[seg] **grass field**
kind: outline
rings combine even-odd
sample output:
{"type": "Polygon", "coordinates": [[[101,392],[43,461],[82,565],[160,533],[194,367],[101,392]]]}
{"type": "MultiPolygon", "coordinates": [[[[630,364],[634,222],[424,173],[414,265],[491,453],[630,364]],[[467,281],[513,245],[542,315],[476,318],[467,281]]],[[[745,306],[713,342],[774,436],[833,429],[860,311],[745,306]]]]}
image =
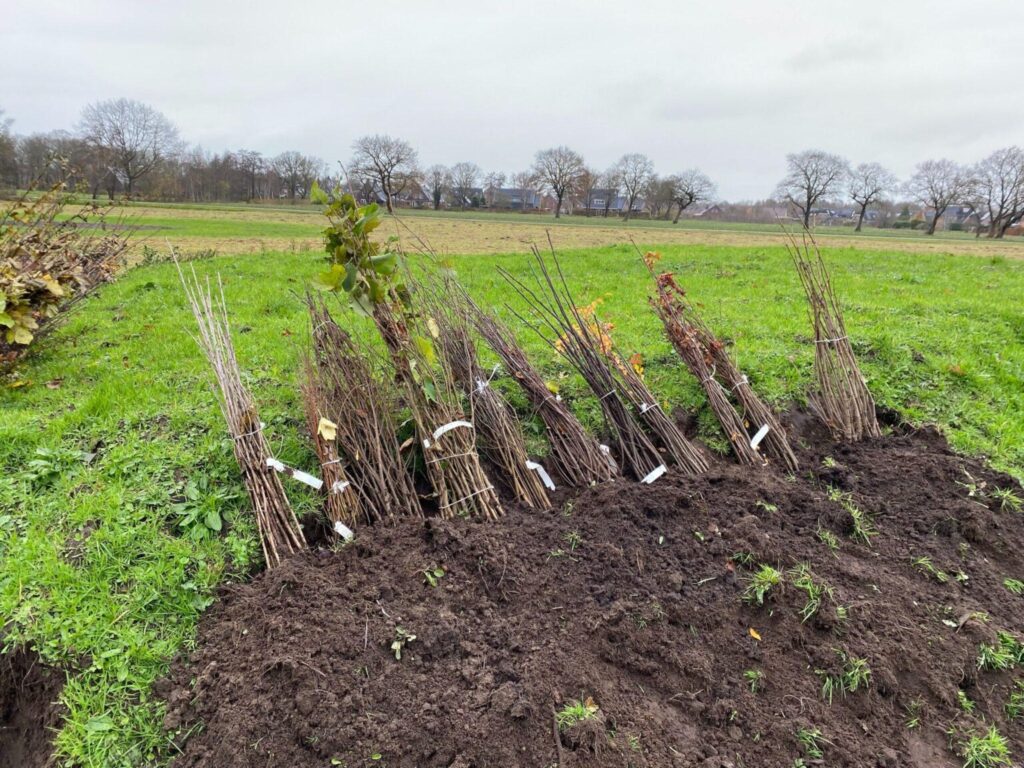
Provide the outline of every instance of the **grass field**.
{"type": "MultiPolygon", "coordinates": [[[[387,235],[408,236],[407,226],[442,252],[479,254],[527,252],[533,243],[546,242],[548,230],[560,248],[592,248],[625,243],[630,238],[647,244],[710,245],[753,247],[784,242],[780,226],[683,219],[677,225],[661,220],[624,222],[615,218],[568,216],[556,220],[550,215],[499,213],[485,211],[437,212],[426,210],[403,210],[380,231],[387,235]]],[[[152,248],[165,249],[168,242],[185,250],[217,249],[220,253],[249,253],[319,249],[321,222],[320,210],[310,205],[141,204],[130,204],[126,211],[133,223],[141,227],[136,239],[152,248]]],[[[815,236],[832,247],[848,247],[863,250],[898,250],[923,253],[957,253],[990,256],[1024,257],[1024,238],[1010,238],[1000,241],[980,240],[965,232],[941,232],[929,237],[918,231],[872,229],[854,233],[851,227],[820,227],[815,236]]]]}
{"type": "MultiPolygon", "coordinates": [[[[7,618],[5,644],[28,643],[47,660],[72,669],[64,695],[69,718],[56,743],[71,764],[98,767],[159,763],[171,753],[150,688],[173,654],[191,643],[196,622],[218,582],[245,577],[258,564],[258,548],[231,450],[209,383],[210,374],[188,333],[193,323],[172,266],[162,263],[134,270],[87,301],[62,330],[47,340],[0,390],[0,616],[7,618]]],[[[874,237],[869,248],[823,237],[847,311],[847,321],[870,386],[881,405],[897,409],[914,421],[939,423],[958,450],[989,456],[995,465],[1024,478],[1024,311],[1024,262],[998,255],[980,258],[904,249],[905,243],[874,237]]],[[[635,224],[627,231],[645,243],[663,242],[663,266],[674,271],[717,331],[734,341],[740,363],[758,389],[780,406],[802,400],[810,378],[811,348],[803,298],[787,255],[771,238],[747,232],[722,235],[755,239],[756,245],[674,244],[669,235],[709,238],[708,232],[635,224]]],[[[297,293],[321,267],[320,255],[297,249],[196,261],[199,274],[223,275],[240,361],[260,406],[274,452],[285,462],[312,470],[316,465],[303,437],[295,374],[309,332],[297,293]]],[[[696,384],[674,357],[645,301],[648,278],[630,245],[566,251],[562,260],[581,302],[602,299],[601,309],[624,350],[643,353],[651,386],[665,402],[698,412],[700,435],[712,446],[723,446],[696,384]]],[[[520,252],[552,222],[525,224],[425,215],[414,222],[437,247],[478,254],[454,258],[460,277],[482,302],[502,309],[512,300],[495,273],[495,264],[525,275],[529,260],[520,252]]],[[[146,208],[141,220],[168,222],[167,238],[228,250],[236,238],[258,244],[262,233],[305,230],[313,243],[321,220],[307,212],[256,211],[252,220],[235,211],[146,208]]],[[[538,340],[520,327],[519,338],[589,426],[600,429],[597,403],[538,340]]],[[[590,235],[622,243],[621,228],[558,225],[555,241],[568,246],[590,235]]],[[[299,512],[313,512],[317,500],[297,486],[287,488],[299,512]]],[[[974,242],[922,241],[929,248],[973,252],[974,242]]],[[[515,391],[499,380],[521,407],[515,391]]],[[[540,425],[526,421],[533,436],[540,425]]]]}

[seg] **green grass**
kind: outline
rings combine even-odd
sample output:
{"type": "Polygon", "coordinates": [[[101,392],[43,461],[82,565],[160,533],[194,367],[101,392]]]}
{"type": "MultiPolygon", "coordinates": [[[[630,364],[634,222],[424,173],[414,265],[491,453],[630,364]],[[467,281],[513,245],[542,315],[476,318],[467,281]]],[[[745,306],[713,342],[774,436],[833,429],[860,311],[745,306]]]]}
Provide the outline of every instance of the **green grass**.
{"type": "MultiPolygon", "coordinates": [[[[95,767],[158,763],[171,752],[149,689],[175,652],[193,641],[196,622],[218,582],[243,577],[258,565],[258,549],[224,426],[209,386],[210,374],[188,333],[193,324],[172,266],[166,264],[137,269],[83,304],[64,329],[46,340],[10,382],[0,383],[0,608],[7,646],[24,643],[73,670],[63,696],[69,721],[57,738],[58,749],[72,764],[95,767]],[[215,517],[226,523],[218,535],[209,527],[215,517]]],[[[856,350],[879,404],[898,409],[914,421],[939,423],[959,450],[990,456],[996,466],[1024,476],[1024,394],[1019,383],[1024,376],[1024,264],[1010,260],[838,249],[829,251],[856,350]]],[[[717,331],[734,342],[739,362],[758,390],[779,406],[802,398],[810,379],[812,353],[803,298],[784,249],[676,246],[663,249],[662,267],[673,270],[717,331]]],[[[261,411],[273,449],[284,462],[311,469],[315,462],[303,439],[295,376],[307,334],[304,312],[296,294],[322,267],[317,253],[222,257],[194,264],[201,275],[221,272],[234,325],[238,355],[261,411]]],[[[601,310],[624,350],[643,353],[651,386],[663,401],[696,411],[702,437],[720,447],[724,445],[698,388],[671,351],[645,301],[648,277],[630,247],[564,253],[563,264],[582,304],[601,297],[601,310]]],[[[460,275],[475,296],[509,316],[504,303],[517,304],[494,272],[496,263],[525,275],[527,256],[455,257],[460,275]]],[[[534,336],[520,328],[521,341],[590,427],[599,427],[599,405],[534,336]]],[[[315,509],[315,497],[290,484],[288,491],[300,513],[315,509]]],[[[541,446],[539,424],[529,419],[526,425],[535,446],[541,446]]],[[[506,379],[497,381],[521,408],[525,404],[506,379]]]]}

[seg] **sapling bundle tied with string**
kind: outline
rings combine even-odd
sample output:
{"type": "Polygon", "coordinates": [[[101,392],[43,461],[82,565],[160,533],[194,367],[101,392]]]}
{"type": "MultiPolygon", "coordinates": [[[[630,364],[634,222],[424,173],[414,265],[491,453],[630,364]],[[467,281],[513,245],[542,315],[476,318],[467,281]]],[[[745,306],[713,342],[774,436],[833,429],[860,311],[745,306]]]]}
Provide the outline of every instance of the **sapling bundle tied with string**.
{"type": "Polygon", "coordinates": [[[591,324],[597,334],[608,337],[608,344],[601,344],[611,364],[621,380],[621,391],[657,444],[684,473],[694,475],[705,472],[708,467],[707,461],[693,443],[689,441],[669,415],[663,409],[647,385],[642,374],[642,359],[636,354],[627,360],[616,350],[610,336],[608,324],[602,323],[591,306],[588,310],[591,324]]]}
{"type": "Polygon", "coordinates": [[[333,466],[344,472],[351,485],[339,495],[346,496],[351,492],[359,502],[357,516],[368,523],[403,516],[421,517],[422,513],[411,472],[407,469],[401,453],[394,415],[398,409],[394,393],[379,374],[380,365],[374,366],[379,354],[369,344],[348,333],[337,324],[321,298],[307,295],[312,331],[313,352],[306,369],[306,386],[315,387],[319,398],[316,425],[319,431],[319,418],[326,418],[333,426],[334,435],[321,458],[325,483],[343,481],[340,474],[334,478],[333,466]]]}
{"type": "Polygon", "coordinates": [[[848,336],[841,307],[833,287],[830,274],[813,239],[806,232],[800,243],[791,234],[787,246],[801,280],[808,302],[808,308],[814,331],[814,367],[815,389],[808,400],[812,409],[836,437],[852,441],[881,435],[876,415],[874,400],[861,373],[848,336]]]}
{"type": "Polygon", "coordinates": [[[532,364],[510,329],[490,312],[485,310],[463,294],[470,319],[478,334],[498,356],[504,369],[521,388],[531,407],[543,423],[551,450],[550,456],[552,467],[565,484],[575,487],[585,487],[613,480],[618,474],[617,469],[602,450],[597,440],[589,434],[559,395],[548,386],[541,375],[532,364]]]}
{"type": "Polygon", "coordinates": [[[687,302],[683,291],[675,282],[670,272],[655,276],[657,295],[651,299],[651,305],[662,321],[668,339],[693,376],[697,379],[737,458],[743,464],[759,466],[764,464],[764,459],[749,437],[743,420],[730,402],[727,391],[718,380],[714,357],[704,345],[699,332],[686,310],[687,302]]]}
{"type": "Polygon", "coordinates": [[[535,247],[533,253],[539,272],[536,288],[531,288],[505,270],[498,268],[501,274],[525,301],[533,312],[534,320],[518,316],[578,371],[598,399],[607,426],[617,447],[621,465],[635,477],[643,482],[653,482],[665,472],[666,468],[659,453],[630,411],[621,384],[608,360],[601,336],[590,324],[575,302],[566,282],[556,255],[552,252],[552,260],[555,266],[555,278],[550,272],[543,256],[535,247]]]}
{"type": "Polygon", "coordinates": [[[216,298],[208,281],[204,287],[193,272],[188,279],[178,266],[179,275],[198,327],[197,342],[207,358],[215,374],[219,403],[233,442],[234,452],[255,513],[267,568],[277,566],[283,558],[307,547],[304,536],[274,467],[283,467],[272,457],[253,397],[243,384],[232,341],[223,290],[220,284],[216,298]]]}
{"type": "Polygon", "coordinates": [[[798,463],[785,431],[777,416],[760,397],[735,362],[724,344],[711,330],[696,307],[689,299],[670,273],[654,275],[653,266],[657,259],[657,254],[647,253],[643,258],[655,281],[664,283],[658,291],[665,290],[671,294],[675,306],[688,324],[693,328],[700,343],[704,349],[704,358],[709,361],[715,377],[741,406],[743,422],[754,438],[761,437],[757,442],[767,454],[791,471],[798,470],[798,463]]]}
{"type": "Polygon", "coordinates": [[[497,389],[491,385],[499,366],[486,373],[480,366],[477,353],[471,334],[467,308],[460,298],[460,293],[449,278],[447,287],[435,280],[430,291],[429,311],[439,328],[439,346],[456,384],[469,401],[471,420],[476,427],[478,447],[485,457],[502,473],[502,477],[516,499],[532,508],[546,508],[551,505],[544,484],[553,485],[543,466],[529,459],[522,429],[511,407],[497,389]]]}
{"type": "Polygon", "coordinates": [[[370,233],[382,222],[377,205],[359,206],[351,194],[337,195],[331,200],[317,188],[315,199],[328,204],[325,212],[330,222],[324,233],[330,270],[319,277],[322,287],[347,292],[354,307],[373,318],[405,393],[423,451],[424,463],[437,500],[439,514],[446,518],[461,516],[495,519],[503,513],[496,490],[482,467],[476,448],[475,426],[466,419],[450,369],[436,350],[439,331],[436,322],[416,310],[397,251],[383,248],[370,240],[370,233]]]}

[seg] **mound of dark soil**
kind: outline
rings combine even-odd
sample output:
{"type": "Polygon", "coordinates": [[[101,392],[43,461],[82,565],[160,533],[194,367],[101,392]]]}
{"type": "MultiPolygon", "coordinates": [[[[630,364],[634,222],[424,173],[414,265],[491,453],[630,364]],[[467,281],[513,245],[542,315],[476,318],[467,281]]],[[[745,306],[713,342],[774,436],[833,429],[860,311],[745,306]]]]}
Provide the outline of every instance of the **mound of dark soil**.
{"type": "Polygon", "coordinates": [[[800,757],[810,766],[955,766],[960,741],[997,725],[1018,759],[1024,757],[1024,734],[1003,710],[1014,687],[1014,671],[978,670],[980,646],[999,647],[998,630],[1017,634],[1024,625],[1024,598],[1005,589],[1004,578],[1024,578],[1024,516],[1000,508],[994,489],[1017,487],[1010,479],[954,454],[937,434],[904,432],[855,446],[834,445],[805,418],[796,419],[803,472],[789,479],[771,470],[750,471],[723,461],[700,479],[663,478],[651,486],[623,482],[592,489],[546,513],[512,510],[500,523],[431,520],[363,530],[344,550],[297,557],[249,584],[228,588],[202,622],[197,652],[177,665],[161,690],[168,703],[167,723],[183,752],[176,766],[406,766],[458,768],[573,766],[790,767],[800,757]],[[753,572],[768,563],[785,576],[759,607],[742,599],[753,572]],[[801,563],[824,592],[819,610],[802,621],[807,595],[795,584],[801,563]],[[556,711],[591,698],[596,711],[581,723],[556,725],[556,711]],[[855,509],[878,530],[868,545],[854,537],[855,509]],[[818,729],[821,758],[797,736],[818,729]],[[864,660],[870,675],[854,679],[841,676],[864,660]],[[831,704],[822,695],[829,678],[836,684],[831,704]],[[831,534],[839,546],[834,552],[822,539],[831,534]]]}
{"type": "Polygon", "coordinates": [[[42,665],[34,653],[27,651],[15,651],[0,657],[0,766],[23,768],[42,768],[51,764],[51,746],[54,728],[59,727],[62,709],[57,701],[65,680],[63,672],[42,665]]]}

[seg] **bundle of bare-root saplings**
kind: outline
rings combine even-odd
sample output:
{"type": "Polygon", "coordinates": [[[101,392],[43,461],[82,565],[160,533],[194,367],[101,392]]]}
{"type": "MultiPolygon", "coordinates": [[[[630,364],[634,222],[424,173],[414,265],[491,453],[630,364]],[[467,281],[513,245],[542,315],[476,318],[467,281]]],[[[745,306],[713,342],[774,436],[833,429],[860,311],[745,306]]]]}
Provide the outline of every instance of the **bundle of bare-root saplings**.
{"type": "Polygon", "coordinates": [[[371,316],[387,349],[410,410],[422,448],[423,461],[434,492],[439,514],[446,519],[461,516],[495,519],[502,514],[502,507],[495,487],[482,467],[476,447],[476,429],[463,410],[454,376],[445,356],[438,353],[441,329],[434,318],[418,310],[397,253],[383,248],[369,237],[382,220],[375,204],[360,207],[349,193],[329,201],[326,211],[330,224],[325,233],[330,270],[321,277],[321,283],[330,289],[344,291],[355,305],[371,316]]]}
{"type": "MultiPolygon", "coordinates": [[[[608,428],[616,447],[619,461],[629,473],[642,482],[652,483],[668,469],[639,418],[629,407],[630,395],[619,374],[609,358],[610,342],[591,312],[578,306],[569,289],[557,258],[552,251],[555,273],[553,277],[544,258],[535,247],[533,252],[538,274],[535,287],[529,286],[505,270],[499,268],[500,272],[532,310],[533,318],[518,316],[548,344],[570,362],[586,382],[599,402],[608,428]]],[[[685,455],[681,469],[690,473],[702,471],[699,454],[693,451],[693,459],[685,455]]]]}
{"type": "Polygon", "coordinates": [[[233,442],[234,451],[256,518],[265,560],[268,567],[275,567],[287,556],[306,547],[305,538],[276,472],[286,469],[271,454],[253,397],[243,383],[231,336],[226,304],[222,288],[219,283],[216,297],[209,281],[204,286],[193,272],[188,279],[178,264],[179,275],[198,327],[196,339],[214,372],[217,384],[218,400],[233,442]]]}
{"type": "Polygon", "coordinates": [[[481,368],[471,331],[470,312],[452,279],[435,280],[430,290],[423,290],[427,298],[425,305],[437,324],[440,351],[453,375],[454,381],[468,401],[470,418],[477,431],[479,449],[486,459],[499,471],[514,497],[528,507],[545,508],[551,506],[545,486],[554,491],[554,485],[543,466],[529,458],[523,431],[510,406],[491,382],[499,366],[487,373],[481,368]]]}
{"type": "Polygon", "coordinates": [[[830,273],[813,238],[805,232],[801,242],[790,234],[788,247],[807,297],[814,334],[814,365],[815,389],[810,398],[810,406],[837,438],[853,441],[880,436],[874,400],[861,373],[848,336],[840,304],[833,287],[830,273]]]}

